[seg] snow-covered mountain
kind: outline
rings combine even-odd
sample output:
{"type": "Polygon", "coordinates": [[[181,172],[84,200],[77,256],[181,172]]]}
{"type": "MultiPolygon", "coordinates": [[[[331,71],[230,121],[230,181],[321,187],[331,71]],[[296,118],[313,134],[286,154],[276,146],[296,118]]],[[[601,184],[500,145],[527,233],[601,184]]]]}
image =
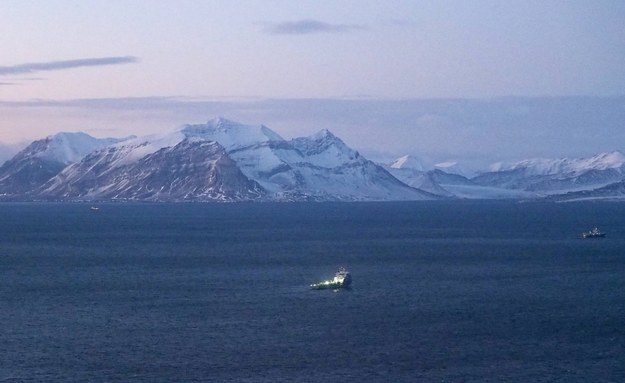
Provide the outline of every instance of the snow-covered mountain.
{"type": "Polygon", "coordinates": [[[224,148],[216,142],[197,138],[185,138],[173,146],[166,146],[143,156],[139,154],[148,151],[149,145],[135,144],[116,145],[91,153],[81,161],[69,166],[41,187],[38,197],[52,199],[165,201],[235,201],[259,199],[265,192],[258,184],[244,176],[234,162],[226,153],[224,148]]]}
{"type": "Polygon", "coordinates": [[[421,161],[417,158],[408,154],[397,159],[387,166],[394,169],[412,169],[418,171],[425,171],[424,167],[421,161]]]}
{"type": "Polygon", "coordinates": [[[422,170],[421,162],[412,160],[410,156],[403,156],[393,162],[385,167],[390,173],[407,185],[423,190],[442,197],[451,198],[476,199],[506,199],[529,198],[537,197],[531,193],[519,191],[508,190],[496,187],[490,187],[478,185],[473,182],[465,176],[453,172],[460,169],[457,163],[452,162],[440,164],[431,170],[422,170]],[[449,173],[439,168],[450,170],[449,173]]]}
{"type": "Polygon", "coordinates": [[[623,180],[625,176],[625,155],[617,151],[599,154],[588,158],[570,159],[566,158],[556,159],[538,159],[526,160],[510,164],[497,163],[492,165],[489,172],[485,172],[472,179],[475,183],[486,186],[528,191],[546,195],[559,194],[571,191],[589,190],[605,186],[623,180]]]}
{"type": "Polygon", "coordinates": [[[30,198],[61,200],[93,200],[210,201],[271,200],[287,201],[298,200],[332,200],[353,201],[376,200],[413,200],[436,199],[435,195],[409,186],[398,180],[381,167],[363,157],[326,129],[311,136],[287,141],[265,126],[241,124],[218,117],[204,124],[187,125],[171,133],[108,142],[90,150],[86,145],[51,145],[44,140],[33,143],[23,156],[16,156],[8,168],[13,170],[17,160],[23,157],[49,160],[52,168],[43,174],[36,173],[41,166],[29,168],[24,172],[30,176],[37,174],[37,181],[27,185],[18,193],[29,193],[30,198]]]}
{"type": "Polygon", "coordinates": [[[33,142],[0,167],[0,195],[8,196],[28,193],[41,185],[59,172],[69,164],[80,160],[86,155],[94,150],[123,140],[108,138],[99,140],[84,133],[59,133],[33,142]]]}
{"type": "Polygon", "coordinates": [[[446,161],[435,164],[433,166],[435,170],[439,170],[443,172],[448,174],[459,175],[466,178],[469,178],[475,174],[474,172],[468,169],[456,161],[449,160],[451,161],[446,161]]]}
{"type": "Polygon", "coordinates": [[[400,182],[383,169],[347,146],[342,141],[327,130],[323,130],[309,137],[298,138],[287,141],[265,126],[256,126],[239,124],[222,118],[218,118],[201,125],[189,125],[181,130],[186,135],[197,135],[223,143],[228,153],[247,177],[256,181],[269,192],[269,198],[280,200],[417,200],[436,198],[433,195],[410,187],[400,182]]]}
{"type": "Polygon", "coordinates": [[[546,196],[565,195],[576,198],[573,194],[620,197],[625,179],[625,155],[619,152],[604,153],[589,158],[571,159],[534,159],[509,164],[497,163],[488,171],[470,179],[460,174],[461,166],[452,162],[441,163],[426,172],[420,160],[406,155],[387,165],[378,165],[368,160],[326,129],[309,136],[286,140],[264,125],[244,125],[220,117],[203,124],[186,125],[178,130],[164,134],[122,139],[97,139],[82,133],[60,133],[32,143],[0,167],[0,197],[7,199],[97,200],[210,201],[275,200],[279,201],[326,200],[351,201],[420,200],[443,198],[538,198],[546,196]]]}
{"type": "Polygon", "coordinates": [[[384,168],[395,177],[404,183],[412,187],[443,197],[454,197],[454,194],[443,188],[432,175],[430,172],[409,167],[405,162],[400,164],[396,161],[388,165],[384,168]]]}
{"type": "MultiPolygon", "coordinates": [[[[439,188],[458,198],[502,198],[525,199],[550,197],[555,200],[600,199],[625,199],[625,155],[617,150],[584,158],[530,159],[512,163],[496,163],[490,166],[490,170],[469,179],[437,168],[426,172],[408,168],[402,165],[389,169],[397,178],[408,184],[443,196],[439,188]]],[[[398,161],[393,164],[402,164],[406,161],[398,161]]],[[[444,164],[454,166],[457,164],[444,164]]]]}
{"type": "Polygon", "coordinates": [[[571,159],[567,158],[555,159],[531,159],[508,164],[502,163],[496,163],[490,166],[490,171],[495,172],[510,171],[519,169],[523,169],[527,175],[531,176],[554,175],[561,174],[580,175],[590,170],[622,169],[625,164],[625,155],[618,151],[603,153],[587,158],[581,158],[571,159]]]}

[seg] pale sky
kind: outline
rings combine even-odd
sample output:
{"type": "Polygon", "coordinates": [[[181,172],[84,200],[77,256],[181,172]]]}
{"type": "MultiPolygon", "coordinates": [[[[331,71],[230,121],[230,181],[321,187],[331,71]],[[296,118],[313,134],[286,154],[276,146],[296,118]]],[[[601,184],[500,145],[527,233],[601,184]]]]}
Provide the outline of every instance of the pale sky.
{"type": "MultiPolygon", "coordinates": [[[[420,1],[378,0],[336,1],[301,1],[113,0],[99,1],[39,0],[1,0],[0,11],[0,142],[19,142],[62,131],[82,130],[100,137],[106,131],[117,136],[174,128],[184,123],[198,123],[220,114],[228,118],[268,118],[242,122],[268,125],[286,138],[299,133],[312,134],[308,127],[329,128],[357,149],[370,149],[379,144],[379,151],[408,151],[406,137],[394,130],[395,121],[381,122],[388,133],[385,142],[368,142],[361,134],[374,128],[363,121],[362,131],[339,122],[361,120],[344,114],[359,112],[343,108],[323,116],[294,116],[290,110],[244,114],[250,100],[370,100],[403,104],[408,100],[441,99],[491,99],[506,96],[542,97],[577,96],[625,96],[625,0],[556,1],[544,0],[420,1]],[[220,101],[206,108],[205,116],[197,109],[186,118],[182,113],[171,114],[170,101],[220,101]],[[140,98],[140,107],[119,107],[128,99],[140,98]],[[99,102],[97,110],[86,108],[99,102]],[[165,101],[168,110],[158,110],[165,101]],[[244,102],[234,107],[229,102],[244,102]],[[288,120],[299,126],[287,126],[288,120]]],[[[446,147],[442,135],[436,152],[454,154],[455,147],[446,147]]],[[[186,111],[200,104],[186,104],[178,110],[186,111]]],[[[424,111],[422,117],[440,117],[434,112],[424,111]]],[[[495,142],[490,156],[497,155],[495,142]]],[[[415,143],[414,151],[425,150],[415,143]]]]}

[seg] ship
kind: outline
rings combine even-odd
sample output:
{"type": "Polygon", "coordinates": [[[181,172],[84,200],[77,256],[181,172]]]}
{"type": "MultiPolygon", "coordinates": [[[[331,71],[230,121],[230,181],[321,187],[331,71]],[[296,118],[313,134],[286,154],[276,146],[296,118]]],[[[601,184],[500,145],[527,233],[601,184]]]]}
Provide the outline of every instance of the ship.
{"type": "Polygon", "coordinates": [[[328,289],[336,289],[345,288],[349,287],[352,281],[351,274],[342,266],[335,274],[334,278],[332,280],[328,280],[313,284],[310,285],[311,288],[315,290],[328,289]]]}
{"type": "Polygon", "coordinates": [[[602,232],[597,228],[595,228],[587,232],[582,233],[582,237],[585,238],[602,238],[606,236],[606,234],[602,232]]]}

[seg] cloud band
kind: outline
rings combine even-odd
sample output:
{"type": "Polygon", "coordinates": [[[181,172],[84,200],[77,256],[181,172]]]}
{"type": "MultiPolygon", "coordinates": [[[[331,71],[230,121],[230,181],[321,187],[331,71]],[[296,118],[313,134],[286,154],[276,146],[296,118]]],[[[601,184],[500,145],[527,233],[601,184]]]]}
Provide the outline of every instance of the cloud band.
{"type": "Polygon", "coordinates": [[[5,75],[9,75],[28,74],[43,71],[48,71],[63,70],[84,67],[116,65],[134,63],[138,62],[138,58],[131,56],[122,56],[118,57],[112,57],[90,58],[70,60],[56,61],[36,63],[28,63],[11,66],[0,66],[0,76],[5,75]]]}
{"type": "Polygon", "coordinates": [[[347,24],[333,24],[311,19],[273,24],[268,25],[265,29],[265,32],[269,34],[284,35],[299,35],[319,33],[341,33],[352,32],[352,31],[365,29],[365,27],[361,25],[347,24]]]}

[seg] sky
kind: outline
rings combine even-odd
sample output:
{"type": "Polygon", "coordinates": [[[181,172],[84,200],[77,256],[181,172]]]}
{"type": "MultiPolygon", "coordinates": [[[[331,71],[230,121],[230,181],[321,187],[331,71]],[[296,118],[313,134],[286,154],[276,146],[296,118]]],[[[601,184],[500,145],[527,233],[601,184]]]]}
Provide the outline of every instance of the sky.
{"type": "Polygon", "coordinates": [[[565,97],[559,104],[569,111],[571,102],[588,113],[574,120],[601,122],[600,130],[612,139],[570,141],[571,152],[625,149],[625,141],[617,148],[614,142],[623,126],[616,120],[623,114],[623,102],[613,102],[625,94],[625,2],[618,0],[557,1],[547,0],[330,1],[88,0],[1,0],[0,13],[0,143],[10,144],[32,140],[61,131],[84,131],[95,136],[120,136],[172,130],[186,123],[198,123],[219,115],[246,123],[265,124],[286,138],[312,134],[319,129],[328,128],[351,146],[365,153],[387,156],[411,154],[436,161],[482,156],[495,161],[503,157],[567,153],[551,141],[563,144],[570,116],[561,121],[538,108],[547,121],[536,121],[537,116],[525,115],[527,125],[515,124],[528,134],[506,134],[497,111],[501,99],[519,101],[512,109],[523,108],[528,97],[544,101],[565,97]],[[547,139],[544,145],[535,145],[536,125],[547,139]],[[465,105],[460,113],[456,100],[468,100],[474,111],[465,105]],[[484,128],[474,125],[477,117],[484,128]]]}

